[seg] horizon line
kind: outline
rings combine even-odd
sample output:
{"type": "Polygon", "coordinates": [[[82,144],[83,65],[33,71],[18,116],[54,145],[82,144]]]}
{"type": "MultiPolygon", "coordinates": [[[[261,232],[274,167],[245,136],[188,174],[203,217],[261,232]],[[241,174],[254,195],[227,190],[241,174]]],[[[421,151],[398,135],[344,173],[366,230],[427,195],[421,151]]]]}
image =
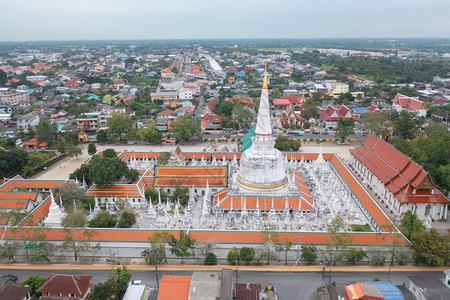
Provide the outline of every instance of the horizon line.
{"type": "Polygon", "coordinates": [[[360,40],[364,39],[383,40],[404,40],[408,39],[417,40],[431,40],[433,39],[450,40],[450,37],[281,37],[283,38],[278,37],[274,38],[270,37],[264,38],[233,38],[228,38],[137,38],[133,39],[127,38],[111,38],[79,39],[48,39],[26,40],[0,40],[0,43],[37,42],[82,42],[105,41],[193,41],[216,40],[220,41],[237,40],[322,40],[330,40],[349,39],[360,40]]]}

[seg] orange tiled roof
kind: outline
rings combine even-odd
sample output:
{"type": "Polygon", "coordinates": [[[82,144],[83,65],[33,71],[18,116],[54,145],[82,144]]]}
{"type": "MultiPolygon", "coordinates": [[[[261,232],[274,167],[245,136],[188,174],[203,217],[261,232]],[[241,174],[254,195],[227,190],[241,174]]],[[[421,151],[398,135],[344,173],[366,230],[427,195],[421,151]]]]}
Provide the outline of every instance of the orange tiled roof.
{"type": "Polygon", "coordinates": [[[206,186],[208,181],[210,186],[219,187],[225,187],[227,182],[227,174],[226,167],[221,167],[202,166],[196,167],[190,166],[168,167],[162,166],[155,168],[155,179],[154,186],[175,186],[179,185],[184,186],[206,186]]]}
{"type": "MultiPolygon", "coordinates": [[[[215,194],[214,199],[214,205],[219,207],[223,209],[229,209],[231,205],[231,201],[233,201],[233,208],[239,210],[243,208],[244,201],[245,199],[246,208],[251,210],[256,209],[256,203],[258,202],[260,210],[270,210],[272,207],[272,197],[227,197],[226,190],[221,190],[215,194]]],[[[288,197],[288,208],[298,209],[299,203],[300,201],[301,209],[306,210],[312,209],[311,204],[313,204],[313,200],[308,189],[300,172],[296,172],[296,182],[301,192],[301,196],[303,200],[297,197],[288,197]]],[[[277,210],[283,210],[285,206],[286,202],[286,197],[273,197],[274,209],[277,210]]]]}
{"type": "Polygon", "coordinates": [[[0,186],[0,191],[10,191],[16,188],[42,189],[45,189],[54,188],[66,182],[66,180],[42,180],[28,179],[24,179],[17,177],[15,177],[4,184],[0,186]]]}
{"type": "Polygon", "coordinates": [[[175,300],[184,300],[188,299],[189,295],[190,284],[192,276],[188,275],[163,275],[161,280],[160,287],[158,294],[158,300],[168,300],[166,299],[175,300]]]}
{"type": "Polygon", "coordinates": [[[450,202],[441,192],[437,190],[433,183],[430,175],[424,169],[384,140],[379,138],[372,134],[369,134],[360,147],[350,150],[351,154],[364,165],[393,193],[396,198],[402,202],[412,203],[419,202],[423,203],[426,202],[437,203],[450,202]]]}

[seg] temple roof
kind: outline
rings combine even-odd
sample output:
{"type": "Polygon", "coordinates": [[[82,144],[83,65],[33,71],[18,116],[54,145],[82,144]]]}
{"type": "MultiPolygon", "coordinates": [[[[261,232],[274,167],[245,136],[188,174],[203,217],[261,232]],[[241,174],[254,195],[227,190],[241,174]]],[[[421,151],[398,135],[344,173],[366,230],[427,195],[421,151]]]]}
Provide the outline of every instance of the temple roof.
{"type": "Polygon", "coordinates": [[[364,165],[393,193],[396,198],[402,202],[411,203],[422,202],[440,203],[449,201],[435,186],[429,174],[424,169],[384,140],[379,138],[372,134],[369,134],[360,147],[350,150],[351,154],[364,165]]]}

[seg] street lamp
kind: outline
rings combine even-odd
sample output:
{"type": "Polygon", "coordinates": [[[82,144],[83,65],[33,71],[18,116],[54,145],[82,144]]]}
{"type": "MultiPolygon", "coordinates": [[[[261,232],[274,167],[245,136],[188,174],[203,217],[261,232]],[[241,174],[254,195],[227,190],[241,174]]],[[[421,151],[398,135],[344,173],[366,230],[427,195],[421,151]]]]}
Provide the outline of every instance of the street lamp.
{"type": "Polygon", "coordinates": [[[297,248],[296,261],[296,265],[300,264],[299,263],[299,252],[300,240],[304,238],[303,236],[296,236],[297,244],[297,248]]]}

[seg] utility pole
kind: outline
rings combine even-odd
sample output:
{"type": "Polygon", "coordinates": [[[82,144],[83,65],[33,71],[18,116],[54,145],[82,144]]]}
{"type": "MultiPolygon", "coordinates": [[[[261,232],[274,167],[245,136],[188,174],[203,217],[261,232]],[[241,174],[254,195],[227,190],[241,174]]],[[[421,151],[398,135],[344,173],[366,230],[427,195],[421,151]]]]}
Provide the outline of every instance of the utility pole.
{"type": "Polygon", "coordinates": [[[235,285],[239,284],[238,283],[238,260],[235,260],[236,270],[236,272],[235,285]]]}
{"type": "Polygon", "coordinates": [[[156,259],[155,263],[156,279],[157,288],[159,291],[159,285],[158,270],[158,260],[156,259]]]}

